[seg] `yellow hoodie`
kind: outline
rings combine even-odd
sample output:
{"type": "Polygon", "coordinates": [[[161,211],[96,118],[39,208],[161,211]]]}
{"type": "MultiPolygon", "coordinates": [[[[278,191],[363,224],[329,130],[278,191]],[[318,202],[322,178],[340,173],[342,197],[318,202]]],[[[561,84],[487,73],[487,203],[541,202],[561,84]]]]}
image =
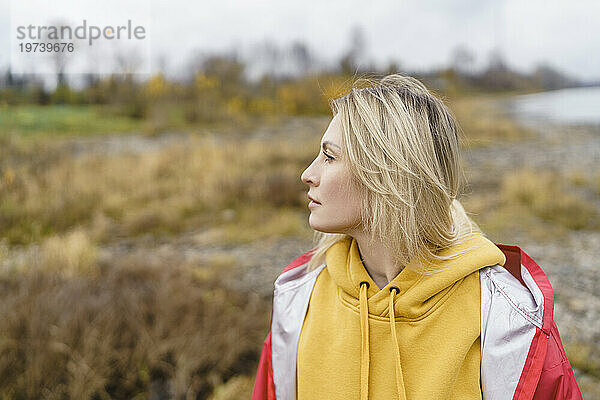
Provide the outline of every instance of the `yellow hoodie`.
{"type": "Polygon", "coordinates": [[[503,252],[482,234],[476,234],[466,242],[441,253],[446,256],[456,250],[475,248],[455,259],[442,262],[443,270],[433,275],[422,275],[405,268],[380,291],[361,262],[356,239],[349,238],[333,245],[326,253],[326,266],[317,277],[299,339],[297,359],[297,400],[404,399],[481,399],[480,373],[480,294],[479,269],[496,264],[504,265],[506,260],[503,252]]]}

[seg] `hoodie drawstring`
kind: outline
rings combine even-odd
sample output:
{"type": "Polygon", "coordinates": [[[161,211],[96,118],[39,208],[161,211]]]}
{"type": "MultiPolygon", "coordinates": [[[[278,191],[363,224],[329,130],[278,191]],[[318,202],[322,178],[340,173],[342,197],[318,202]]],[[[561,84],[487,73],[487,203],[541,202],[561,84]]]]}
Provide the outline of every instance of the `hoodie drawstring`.
{"type": "MultiPolygon", "coordinates": [[[[369,365],[370,361],[369,348],[369,332],[368,311],[367,290],[370,286],[368,281],[362,281],[360,284],[360,308],[361,330],[361,338],[362,342],[361,351],[361,400],[368,400],[369,365]]],[[[396,376],[397,392],[400,400],[406,400],[401,364],[400,355],[395,326],[394,299],[394,295],[399,293],[399,288],[395,286],[390,287],[389,307],[390,325],[393,344],[395,348],[396,362],[396,376]]]]}
{"type": "Polygon", "coordinates": [[[396,361],[396,374],[397,392],[400,400],[406,400],[405,389],[401,365],[400,355],[395,325],[394,297],[394,292],[399,293],[399,288],[395,286],[390,287],[389,308],[390,324],[392,339],[393,344],[395,348],[396,361]]]}
{"type": "Polygon", "coordinates": [[[368,400],[369,365],[369,332],[368,313],[367,290],[369,286],[369,282],[363,281],[360,284],[360,308],[361,330],[361,338],[362,342],[361,351],[361,400],[368,400]]]}

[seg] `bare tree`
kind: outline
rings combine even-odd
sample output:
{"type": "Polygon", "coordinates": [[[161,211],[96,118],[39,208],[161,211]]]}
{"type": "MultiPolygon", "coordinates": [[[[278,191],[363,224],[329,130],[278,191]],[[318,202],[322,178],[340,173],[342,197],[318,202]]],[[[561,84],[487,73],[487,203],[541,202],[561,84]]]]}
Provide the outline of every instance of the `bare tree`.
{"type": "Polygon", "coordinates": [[[459,45],[455,46],[451,53],[451,60],[450,60],[452,68],[457,72],[463,75],[471,74],[472,70],[475,60],[475,56],[473,52],[464,44],[459,45]]]}
{"type": "Polygon", "coordinates": [[[351,31],[350,47],[349,48],[342,57],[340,61],[340,67],[343,73],[349,74],[353,74],[358,71],[358,65],[360,60],[364,59],[366,46],[366,40],[364,32],[361,26],[355,25],[351,31]]]}
{"type": "MultiPolygon", "coordinates": [[[[65,73],[66,67],[72,55],[67,51],[62,51],[64,46],[60,45],[59,51],[54,51],[50,52],[53,68],[57,78],[57,86],[63,86],[67,85],[65,73]]],[[[72,43],[72,39],[58,35],[51,37],[46,29],[43,39],[40,38],[42,42],[49,43],[72,43]]],[[[68,25],[67,21],[60,19],[58,19],[51,22],[50,26],[55,27],[59,32],[61,31],[60,27],[68,25]]]]}
{"type": "Polygon", "coordinates": [[[280,75],[280,69],[281,65],[284,60],[284,56],[283,52],[275,42],[270,39],[266,39],[261,42],[253,46],[250,53],[249,62],[259,71],[263,74],[267,74],[275,77],[280,75]]]}
{"type": "Polygon", "coordinates": [[[143,63],[143,58],[141,54],[135,49],[121,49],[117,47],[114,54],[114,59],[116,63],[117,69],[118,72],[124,74],[132,74],[139,70],[140,67],[143,63]]]}
{"type": "Polygon", "coordinates": [[[495,48],[489,53],[488,60],[488,71],[494,71],[498,72],[503,71],[508,71],[508,66],[505,60],[504,55],[500,48],[495,48]]]}
{"type": "Polygon", "coordinates": [[[306,75],[310,70],[314,61],[309,49],[305,43],[297,41],[291,44],[291,52],[292,60],[298,71],[302,75],[306,75]]]}

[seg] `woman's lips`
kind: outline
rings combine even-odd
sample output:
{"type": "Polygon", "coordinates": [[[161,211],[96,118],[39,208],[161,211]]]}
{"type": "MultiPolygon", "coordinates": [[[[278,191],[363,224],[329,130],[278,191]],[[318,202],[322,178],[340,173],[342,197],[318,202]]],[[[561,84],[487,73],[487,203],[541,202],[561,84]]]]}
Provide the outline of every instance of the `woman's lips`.
{"type": "Polygon", "coordinates": [[[316,201],[311,201],[308,205],[309,208],[313,208],[322,205],[319,203],[314,202],[316,201]]]}

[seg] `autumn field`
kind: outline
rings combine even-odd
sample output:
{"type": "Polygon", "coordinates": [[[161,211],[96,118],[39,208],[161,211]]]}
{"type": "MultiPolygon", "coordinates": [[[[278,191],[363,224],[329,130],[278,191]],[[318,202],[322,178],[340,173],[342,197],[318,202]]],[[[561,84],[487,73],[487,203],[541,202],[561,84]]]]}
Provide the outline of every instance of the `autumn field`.
{"type": "MultiPolygon", "coordinates": [[[[319,141],[330,119],[325,100],[313,101],[316,96],[335,94],[336,90],[321,92],[290,84],[271,89],[269,96],[230,96],[211,106],[200,107],[192,100],[217,101],[204,94],[229,90],[199,75],[189,93],[191,101],[180,104],[159,100],[179,90],[158,78],[147,83],[146,96],[131,98],[126,90],[119,94],[130,107],[121,110],[119,104],[89,105],[59,104],[37,105],[4,102],[0,107],[0,383],[1,399],[109,399],[114,398],[249,399],[262,343],[268,328],[273,277],[294,257],[309,249],[312,232],[308,225],[306,190],[299,176],[317,154],[319,141]]],[[[593,289],[572,279],[578,263],[548,250],[586,238],[590,255],[600,239],[600,172],[573,164],[554,170],[542,163],[528,162],[517,149],[560,146],[536,130],[513,121],[497,103],[509,94],[447,92],[445,99],[456,115],[466,136],[463,145],[468,186],[461,202],[484,231],[496,242],[521,245],[548,273],[555,290],[557,323],[584,396],[600,394],[600,352],[591,314],[580,306],[593,289]]],[[[552,127],[570,133],[569,144],[600,137],[592,128],[552,127]]]]}

